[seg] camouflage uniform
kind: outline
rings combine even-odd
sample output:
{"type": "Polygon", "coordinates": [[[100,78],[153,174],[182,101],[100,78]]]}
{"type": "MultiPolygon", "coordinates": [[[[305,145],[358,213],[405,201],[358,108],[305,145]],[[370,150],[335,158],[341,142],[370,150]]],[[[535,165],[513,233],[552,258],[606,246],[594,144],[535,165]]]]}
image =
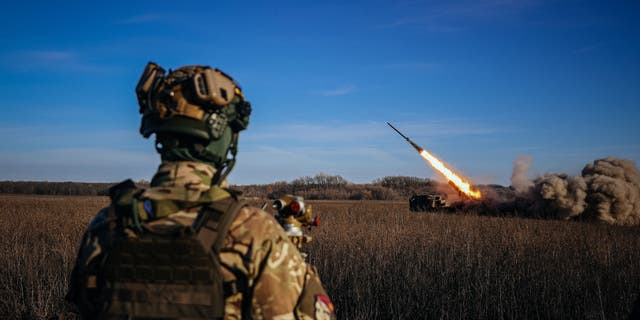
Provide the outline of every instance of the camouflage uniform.
{"type": "MultiPolygon", "coordinates": [[[[243,307],[253,319],[335,319],[334,307],[324,291],[315,268],[306,263],[277,222],[271,215],[257,208],[246,206],[241,209],[231,224],[219,256],[222,266],[222,275],[225,282],[237,283],[237,288],[245,288],[225,298],[225,319],[241,319],[243,315],[243,307]],[[250,304],[245,299],[251,299],[250,304]]],[[[149,213],[142,210],[139,216],[148,230],[161,231],[178,226],[190,226],[194,221],[198,213],[199,203],[205,203],[215,199],[215,195],[210,191],[217,186],[210,187],[216,169],[200,162],[164,162],[154,177],[149,189],[142,191],[141,198],[162,202],[164,206],[154,211],[155,219],[149,218],[149,213]]],[[[109,208],[105,208],[97,215],[84,236],[72,276],[68,298],[81,309],[93,306],[82,305],[90,302],[82,297],[84,288],[92,284],[80,283],[84,269],[94,259],[99,259],[104,253],[100,234],[101,226],[108,222],[109,208]]],[[[129,229],[128,233],[135,236],[133,231],[129,229]]]]}

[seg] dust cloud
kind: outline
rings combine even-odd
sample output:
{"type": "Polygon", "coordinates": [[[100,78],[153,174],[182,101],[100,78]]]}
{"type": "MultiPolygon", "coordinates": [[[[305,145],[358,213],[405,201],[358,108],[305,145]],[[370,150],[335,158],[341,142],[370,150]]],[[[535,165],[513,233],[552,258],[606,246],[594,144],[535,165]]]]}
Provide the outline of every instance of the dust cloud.
{"type": "Polygon", "coordinates": [[[572,176],[565,174],[549,173],[529,181],[528,170],[531,164],[531,157],[519,156],[514,162],[514,166],[510,189],[515,193],[508,201],[516,203],[528,216],[561,219],[571,219],[600,220],[611,224],[626,225],[640,225],[640,174],[634,162],[630,160],[611,157],[596,160],[586,165],[579,176],[572,176]]]}

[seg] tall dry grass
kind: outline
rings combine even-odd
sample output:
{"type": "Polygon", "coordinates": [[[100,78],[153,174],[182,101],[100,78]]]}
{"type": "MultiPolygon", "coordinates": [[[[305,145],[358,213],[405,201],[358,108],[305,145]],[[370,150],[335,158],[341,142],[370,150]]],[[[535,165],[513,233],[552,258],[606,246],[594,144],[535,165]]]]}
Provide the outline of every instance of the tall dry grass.
{"type": "Polygon", "coordinates": [[[345,319],[414,319],[418,318],[451,319],[626,319],[640,289],[640,228],[627,228],[585,223],[409,212],[405,203],[365,202],[319,202],[314,205],[315,211],[323,217],[324,224],[314,232],[315,239],[309,248],[311,261],[316,265],[341,317],[345,319]]]}
{"type": "MultiPolygon", "coordinates": [[[[469,319],[531,318],[536,319],[625,319],[640,288],[640,228],[626,228],[592,224],[446,214],[410,213],[405,202],[314,202],[314,211],[322,216],[322,226],[313,231],[314,241],[309,247],[310,259],[317,267],[342,319],[416,319],[420,318],[469,319]]],[[[0,196],[0,319],[42,319],[67,312],[69,307],[63,301],[69,274],[81,234],[95,212],[108,203],[108,199],[103,197],[0,196]]]]}
{"type": "Polygon", "coordinates": [[[64,312],[67,308],[63,299],[67,289],[68,276],[74,261],[81,235],[95,213],[109,202],[106,197],[80,197],[9,195],[0,195],[0,281],[0,319],[45,319],[64,312]]]}

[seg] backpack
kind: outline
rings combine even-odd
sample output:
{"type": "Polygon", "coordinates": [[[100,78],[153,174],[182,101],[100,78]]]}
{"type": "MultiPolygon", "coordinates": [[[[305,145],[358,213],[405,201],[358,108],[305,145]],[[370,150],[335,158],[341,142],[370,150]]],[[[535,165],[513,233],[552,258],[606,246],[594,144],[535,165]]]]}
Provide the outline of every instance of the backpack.
{"type": "Polygon", "coordinates": [[[143,227],[136,212],[136,200],[142,192],[131,183],[117,190],[110,190],[112,204],[109,209],[115,218],[109,225],[109,233],[104,257],[96,277],[100,306],[96,306],[100,310],[98,318],[113,319],[224,319],[225,298],[233,293],[231,284],[223,282],[219,254],[230,225],[241,208],[246,205],[246,201],[238,199],[237,195],[228,191],[229,196],[217,201],[203,204],[193,225],[186,227],[179,226],[168,232],[155,232],[143,227]],[[132,221],[135,228],[124,228],[132,221]],[[132,203],[128,207],[129,197],[132,203]]]}

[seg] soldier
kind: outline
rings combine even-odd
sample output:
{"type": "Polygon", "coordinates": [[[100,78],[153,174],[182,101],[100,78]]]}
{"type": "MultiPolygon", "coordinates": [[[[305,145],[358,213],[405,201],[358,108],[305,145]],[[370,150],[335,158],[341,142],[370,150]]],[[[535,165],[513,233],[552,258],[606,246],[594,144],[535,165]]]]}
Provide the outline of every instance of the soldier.
{"type": "Polygon", "coordinates": [[[162,162],[148,189],[138,189],[130,179],[109,189],[112,204],[98,213],[83,236],[76,263],[71,275],[68,300],[75,304],[84,319],[335,319],[334,307],[324,291],[315,268],[307,264],[274,218],[260,209],[247,205],[238,193],[226,188],[226,177],[234,165],[239,133],[248,126],[251,107],[237,83],[222,71],[203,66],[188,66],[166,73],[158,64],[148,63],[136,88],[142,121],[140,132],[146,138],[155,133],[156,147],[162,162]]]}

